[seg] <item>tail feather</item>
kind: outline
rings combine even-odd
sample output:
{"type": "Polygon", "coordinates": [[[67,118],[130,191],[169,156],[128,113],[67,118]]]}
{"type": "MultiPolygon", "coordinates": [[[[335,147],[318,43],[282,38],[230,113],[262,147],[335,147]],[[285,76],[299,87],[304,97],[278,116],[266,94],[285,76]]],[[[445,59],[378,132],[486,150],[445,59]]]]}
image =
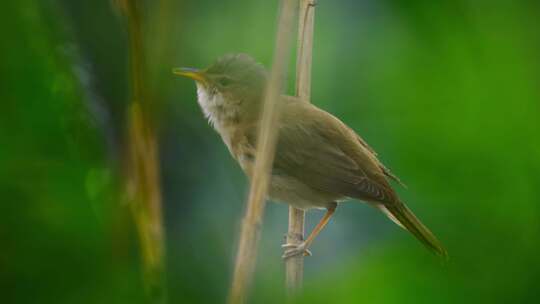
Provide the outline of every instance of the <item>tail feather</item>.
{"type": "Polygon", "coordinates": [[[385,205],[379,208],[392,220],[411,233],[430,250],[445,258],[449,257],[446,251],[442,244],[428,228],[422,224],[420,220],[416,217],[410,209],[402,203],[395,203],[397,204],[385,205]]]}

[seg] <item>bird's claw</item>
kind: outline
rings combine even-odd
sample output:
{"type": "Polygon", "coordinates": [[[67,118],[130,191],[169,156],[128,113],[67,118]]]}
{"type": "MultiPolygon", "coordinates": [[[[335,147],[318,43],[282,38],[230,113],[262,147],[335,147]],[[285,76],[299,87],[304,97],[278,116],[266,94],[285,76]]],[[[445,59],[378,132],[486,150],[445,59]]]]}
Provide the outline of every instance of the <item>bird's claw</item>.
{"type": "Polygon", "coordinates": [[[306,248],[306,242],[302,242],[298,244],[287,243],[280,246],[286,250],[282,256],[283,259],[287,259],[295,256],[303,254],[305,256],[312,256],[312,254],[310,250],[306,248]]]}

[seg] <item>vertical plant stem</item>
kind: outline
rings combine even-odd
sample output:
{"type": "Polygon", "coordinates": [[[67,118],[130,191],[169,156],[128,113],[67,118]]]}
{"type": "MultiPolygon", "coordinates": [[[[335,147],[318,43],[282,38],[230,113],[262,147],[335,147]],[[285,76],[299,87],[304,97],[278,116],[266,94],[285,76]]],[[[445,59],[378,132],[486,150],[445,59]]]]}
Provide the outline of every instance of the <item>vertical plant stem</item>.
{"type": "Polygon", "coordinates": [[[271,169],[274,157],[276,140],[278,135],[275,126],[278,120],[281,107],[281,96],[284,86],[286,77],[288,57],[292,35],[293,21],[297,0],[281,0],[273,62],[268,85],[265,94],[257,144],[257,152],[246,210],[242,225],[232,284],[229,296],[229,303],[234,304],[245,303],[255,267],[259,239],[271,169]]]}
{"type": "MultiPolygon", "coordinates": [[[[315,0],[299,0],[299,12],[296,73],[296,95],[303,100],[310,103],[311,85],[311,76],[312,54],[314,24],[315,0]]],[[[300,255],[286,259],[286,284],[289,297],[301,290],[303,282],[303,275],[304,257],[300,255]]],[[[287,239],[287,243],[298,244],[303,241],[304,233],[305,211],[289,206],[289,221],[287,239]]]]}
{"type": "Polygon", "coordinates": [[[311,92],[311,78],[312,56],[313,43],[314,25],[314,20],[316,0],[300,0],[299,9],[298,35],[297,46],[297,55],[296,78],[296,95],[305,101],[310,102],[311,92]]]}
{"type": "Polygon", "coordinates": [[[145,57],[142,32],[142,17],[140,9],[141,3],[137,0],[115,0],[126,19],[129,41],[129,57],[131,100],[128,106],[127,117],[127,140],[126,185],[129,204],[138,234],[143,267],[145,288],[150,299],[151,303],[166,303],[165,272],[164,233],[162,221],[162,206],[159,173],[159,163],[158,142],[151,116],[155,103],[151,103],[146,80],[145,57]]]}
{"type": "MultiPolygon", "coordinates": [[[[286,282],[287,292],[289,296],[292,296],[302,288],[303,276],[304,256],[301,255],[289,258],[285,261],[286,273],[286,282]]],[[[298,244],[303,240],[304,230],[305,212],[292,206],[289,206],[289,222],[287,238],[287,243],[298,244]]]]}

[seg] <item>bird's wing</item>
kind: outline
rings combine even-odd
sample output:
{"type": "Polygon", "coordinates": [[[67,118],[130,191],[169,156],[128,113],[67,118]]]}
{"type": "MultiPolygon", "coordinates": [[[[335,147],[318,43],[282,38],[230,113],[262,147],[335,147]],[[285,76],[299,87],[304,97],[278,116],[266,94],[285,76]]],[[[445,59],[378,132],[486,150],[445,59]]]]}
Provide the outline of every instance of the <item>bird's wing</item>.
{"type": "MultiPolygon", "coordinates": [[[[405,188],[407,188],[407,186],[388,168],[379,160],[377,158],[377,153],[361,136],[357,134],[350,128],[333,116],[326,112],[321,111],[336,120],[338,120],[341,125],[346,128],[351,132],[349,133],[354,133],[358,142],[366,149],[372,154],[375,160],[385,176],[393,180],[405,188]]],[[[284,98],[285,102],[294,106],[294,103],[303,102],[298,97],[283,95],[282,98],[284,98]]]]}
{"type": "Polygon", "coordinates": [[[296,102],[286,103],[279,126],[279,135],[276,151],[273,174],[287,174],[295,177],[311,187],[343,196],[358,198],[372,203],[387,215],[393,221],[410,232],[426,246],[442,256],[446,256],[446,251],[440,242],[433,234],[398,198],[386,179],[388,173],[378,160],[372,150],[349,128],[338,119],[308,103],[296,102]]]}
{"type": "MultiPolygon", "coordinates": [[[[389,169],[379,160],[377,159],[378,164],[385,176],[393,180],[405,188],[407,188],[407,186],[389,169]]],[[[377,155],[377,154],[375,150],[371,147],[358,135],[357,134],[357,139],[360,143],[360,144],[371,152],[375,157],[376,159],[377,155]]]]}
{"type": "Polygon", "coordinates": [[[299,102],[286,103],[279,125],[279,133],[274,164],[273,174],[285,174],[295,177],[311,187],[342,196],[351,197],[374,202],[392,203],[399,200],[385,178],[385,174],[374,154],[357,140],[357,135],[334,116],[307,103],[299,102]]]}

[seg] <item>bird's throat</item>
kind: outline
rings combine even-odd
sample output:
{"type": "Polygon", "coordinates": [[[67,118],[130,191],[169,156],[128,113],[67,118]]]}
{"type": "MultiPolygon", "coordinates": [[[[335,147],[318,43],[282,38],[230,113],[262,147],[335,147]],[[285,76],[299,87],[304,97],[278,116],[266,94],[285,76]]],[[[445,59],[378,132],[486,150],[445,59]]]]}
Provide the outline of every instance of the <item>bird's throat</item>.
{"type": "Polygon", "coordinates": [[[209,121],[209,123],[217,129],[224,127],[239,120],[239,115],[240,109],[235,103],[226,101],[223,95],[218,91],[200,84],[197,84],[197,92],[198,102],[205,116],[209,121]]]}
{"type": "Polygon", "coordinates": [[[219,91],[198,83],[197,86],[197,94],[198,102],[204,114],[210,123],[221,136],[228,147],[231,149],[231,137],[241,120],[241,112],[240,103],[228,100],[219,91]]]}

